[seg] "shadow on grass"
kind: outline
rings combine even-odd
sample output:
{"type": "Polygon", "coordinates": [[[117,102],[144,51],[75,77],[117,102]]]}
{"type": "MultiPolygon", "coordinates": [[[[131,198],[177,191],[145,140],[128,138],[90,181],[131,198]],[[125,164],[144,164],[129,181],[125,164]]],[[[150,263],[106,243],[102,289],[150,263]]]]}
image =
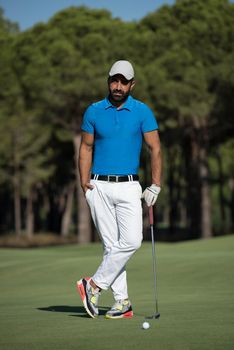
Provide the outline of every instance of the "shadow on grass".
{"type": "MultiPolygon", "coordinates": [[[[90,318],[90,316],[88,316],[83,306],[72,306],[62,305],[58,305],[56,306],[40,307],[36,310],[52,312],[71,313],[75,313],[75,315],[70,315],[68,316],[85,317],[90,318]]],[[[109,307],[99,307],[99,315],[104,315],[109,309],[109,307]]]]}

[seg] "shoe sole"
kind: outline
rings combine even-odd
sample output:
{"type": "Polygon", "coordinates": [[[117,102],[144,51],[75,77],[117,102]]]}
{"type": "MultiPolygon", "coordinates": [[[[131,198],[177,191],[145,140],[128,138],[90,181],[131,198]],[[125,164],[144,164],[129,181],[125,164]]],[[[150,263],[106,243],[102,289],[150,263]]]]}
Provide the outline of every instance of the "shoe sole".
{"type": "Polygon", "coordinates": [[[97,316],[98,315],[93,315],[89,309],[87,303],[87,298],[83,283],[83,279],[82,279],[78,281],[77,281],[76,285],[78,293],[79,293],[85,309],[88,314],[91,318],[96,318],[97,316]]]}
{"type": "Polygon", "coordinates": [[[110,319],[117,319],[128,318],[132,318],[133,316],[133,311],[129,311],[121,315],[116,316],[106,315],[105,314],[105,318],[110,319]]]}

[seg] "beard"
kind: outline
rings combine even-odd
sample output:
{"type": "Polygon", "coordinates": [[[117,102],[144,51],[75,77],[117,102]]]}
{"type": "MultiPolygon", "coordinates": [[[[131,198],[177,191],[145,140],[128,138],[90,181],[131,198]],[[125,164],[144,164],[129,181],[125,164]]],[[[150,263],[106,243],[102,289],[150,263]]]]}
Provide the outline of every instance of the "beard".
{"type": "Polygon", "coordinates": [[[126,101],[129,95],[130,91],[130,88],[127,92],[121,91],[123,90],[113,89],[114,90],[109,89],[109,98],[114,102],[118,103],[122,103],[126,101]]]}

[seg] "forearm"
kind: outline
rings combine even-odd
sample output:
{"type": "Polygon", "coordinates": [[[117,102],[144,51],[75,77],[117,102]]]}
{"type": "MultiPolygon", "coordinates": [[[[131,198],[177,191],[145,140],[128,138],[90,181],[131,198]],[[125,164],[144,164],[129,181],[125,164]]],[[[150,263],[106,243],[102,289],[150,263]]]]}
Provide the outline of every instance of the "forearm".
{"type": "Polygon", "coordinates": [[[153,206],[156,202],[159,194],[161,190],[161,182],[162,162],[161,156],[160,145],[158,141],[157,143],[153,143],[152,147],[150,147],[151,153],[151,173],[152,177],[151,182],[151,186],[147,187],[143,193],[141,198],[144,198],[146,203],[148,207],[153,206]]]}
{"type": "Polygon", "coordinates": [[[152,149],[151,150],[151,170],[152,180],[152,184],[157,184],[155,185],[161,186],[161,182],[162,166],[162,161],[161,152],[159,148],[154,148],[152,149]]]}
{"type": "Polygon", "coordinates": [[[84,189],[87,183],[89,183],[90,177],[90,172],[92,164],[92,155],[93,151],[92,147],[82,144],[81,143],[79,154],[79,162],[78,160],[79,167],[80,179],[82,188],[84,189]]]}

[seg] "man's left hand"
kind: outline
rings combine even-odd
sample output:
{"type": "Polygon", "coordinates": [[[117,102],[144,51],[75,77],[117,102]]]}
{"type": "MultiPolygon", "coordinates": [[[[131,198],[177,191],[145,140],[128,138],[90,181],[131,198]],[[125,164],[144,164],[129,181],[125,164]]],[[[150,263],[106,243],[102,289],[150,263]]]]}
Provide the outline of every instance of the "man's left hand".
{"type": "Polygon", "coordinates": [[[154,205],[161,190],[160,186],[156,185],[157,184],[152,184],[151,186],[146,188],[142,195],[142,197],[145,201],[148,207],[152,206],[154,205]]]}

